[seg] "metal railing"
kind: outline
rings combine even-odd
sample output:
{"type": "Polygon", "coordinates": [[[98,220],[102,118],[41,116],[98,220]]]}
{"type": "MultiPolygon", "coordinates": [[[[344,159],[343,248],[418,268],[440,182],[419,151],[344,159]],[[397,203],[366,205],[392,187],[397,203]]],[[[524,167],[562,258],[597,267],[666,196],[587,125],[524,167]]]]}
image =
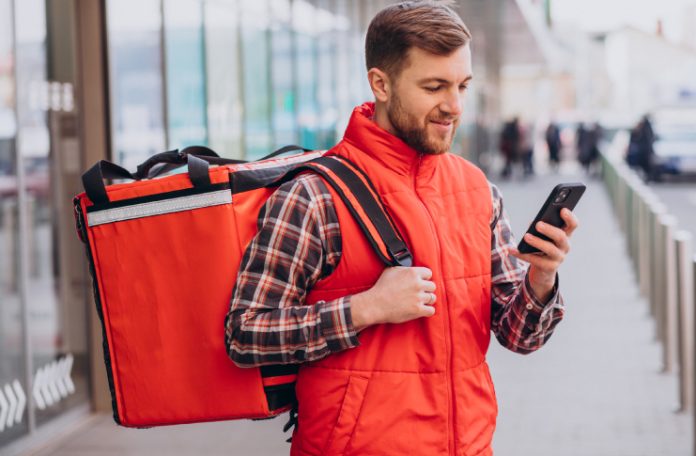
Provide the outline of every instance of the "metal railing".
{"type": "MultiPolygon", "coordinates": [[[[679,386],[680,411],[693,413],[696,409],[696,381],[694,370],[696,351],[696,311],[696,258],[694,254],[692,233],[678,229],[678,221],[650,188],[622,161],[609,155],[602,155],[602,171],[603,179],[619,221],[620,226],[626,236],[627,247],[638,282],[641,295],[648,301],[650,313],[655,323],[655,336],[662,348],[662,363],[664,372],[677,374],[679,386]]],[[[696,456],[696,438],[695,440],[693,452],[696,456]]],[[[694,435],[696,435],[696,420],[694,420],[694,435]]],[[[622,147],[615,142],[612,148],[622,147]]],[[[619,156],[614,149],[614,156],[619,156]]]]}

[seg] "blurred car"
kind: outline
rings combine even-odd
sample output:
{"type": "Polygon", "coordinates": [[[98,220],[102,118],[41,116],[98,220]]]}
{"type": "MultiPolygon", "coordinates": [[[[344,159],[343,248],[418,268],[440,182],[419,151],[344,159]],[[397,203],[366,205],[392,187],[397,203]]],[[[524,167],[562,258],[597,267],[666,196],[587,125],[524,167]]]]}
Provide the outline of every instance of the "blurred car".
{"type": "Polygon", "coordinates": [[[656,130],[656,137],[653,145],[654,153],[654,172],[657,179],[666,174],[675,175],[688,175],[696,177],[696,126],[692,127],[667,127],[656,130]]]}

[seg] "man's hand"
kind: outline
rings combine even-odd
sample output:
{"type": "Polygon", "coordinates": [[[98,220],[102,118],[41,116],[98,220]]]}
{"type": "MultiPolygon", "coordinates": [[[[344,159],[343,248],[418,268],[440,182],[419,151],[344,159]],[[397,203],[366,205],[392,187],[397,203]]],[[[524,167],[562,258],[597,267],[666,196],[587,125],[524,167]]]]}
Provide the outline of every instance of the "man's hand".
{"type": "Polygon", "coordinates": [[[370,325],[382,323],[400,323],[423,317],[433,316],[435,312],[433,305],[436,299],[435,290],[435,283],[431,281],[432,271],[424,267],[392,267],[384,270],[374,286],[364,292],[356,294],[351,297],[351,315],[355,330],[359,331],[370,325]]]}
{"type": "Polygon", "coordinates": [[[539,249],[542,253],[534,253],[522,254],[516,249],[511,250],[512,255],[530,264],[529,275],[529,282],[535,296],[542,302],[548,301],[555,282],[556,273],[558,268],[565,258],[570,249],[569,239],[578,225],[578,220],[570,210],[563,208],[560,214],[566,224],[562,229],[539,221],[536,226],[537,230],[551,239],[551,241],[547,241],[527,233],[524,238],[528,244],[539,249]]]}

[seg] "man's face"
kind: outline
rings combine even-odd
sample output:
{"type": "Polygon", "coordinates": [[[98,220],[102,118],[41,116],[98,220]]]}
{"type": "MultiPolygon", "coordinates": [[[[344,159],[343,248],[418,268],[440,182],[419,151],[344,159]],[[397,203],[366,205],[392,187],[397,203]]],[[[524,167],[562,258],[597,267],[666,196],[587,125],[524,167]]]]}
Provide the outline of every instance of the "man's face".
{"type": "Polygon", "coordinates": [[[395,134],[415,150],[428,154],[441,154],[449,151],[461,116],[466,88],[471,78],[471,54],[470,49],[467,44],[447,56],[439,56],[417,48],[411,48],[407,56],[408,62],[392,83],[392,90],[386,103],[387,115],[395,134]]]}

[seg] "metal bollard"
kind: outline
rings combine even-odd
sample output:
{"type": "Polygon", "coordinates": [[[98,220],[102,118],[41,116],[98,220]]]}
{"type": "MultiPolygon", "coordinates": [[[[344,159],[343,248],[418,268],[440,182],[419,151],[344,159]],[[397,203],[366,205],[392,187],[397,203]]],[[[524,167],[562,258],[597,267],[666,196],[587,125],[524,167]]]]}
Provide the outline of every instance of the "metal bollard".
{"type": "Polygon", "coordinates": [[[663,350],[663,371],[667,373],[673,372],[676,362],[677,340],[677,304],[676,251],[674,240],[674,235],[677,223],[676,218],[671,215],[665,214],[660,217],[661,231],[661,240],[663,244],[664,252],[663,260],[661,262],[664,266],[661,272],[663,283],[661,310],[662,316],[661,320],[662,328],[661,332],[662,336],[663,350]]]}
{"type": "Polygon", "coordinates": [[[649,248],[649,232],[650,228],[649,221],[649,216],[650,204],[652,195],[648,188],[645,187],[640,190],[639,197],[637,225],[636,229],[637,233],[636,268],[640,292],[646,299],[649,295],[649,248]]]}
{"type": "MultiPolygon", "coordinates": [[[[694,298],[694,302],[696,305],[696,254],[692,260],[692,295],[694,298]]],[[[692,392],[696,390],[696,385],[693,384],[696,380],[696,374],[692,378],[692,392]]],[[[696,419],[691,421],[694,426],[692,430],[694,436],[696,436],[696,419]]],[[[696,455],[696,438],[693,439],[694,446],[693,450],[693,454],[696,455]]],[[[692,403],[692,411],[696,410],[696,404],[692,403]]],[[[692,355],[691,361],[692,363],[696,362],[692,355]]],[[[696,394],[692,395],[692,399],[696,400],[696,394]]],[[[696,322],[692,320],[692,324],[696,327],[696,322]]],[[[692,338],[690,342],[693,344],[695,340],[692,338]]],[[[696,348],[692,353],[693,356],[696,353],[696,348]]]]}
{"type": "Polygon", "coordinates": [[[627,250],[634,265],[635,263],[635,217],[635,211],[636,207],[635,203],[636,195],[635,188],[632,182],[628,180],[627,192],[626,211],[627,215],[626,228],[626,232],[627,250]]]}
{"type": "Polygon", "coordinates": [[[650,256],[651,260],[650,269],[650,276],[651,280],[650,289],[650,306],[651,314],[655,320],[655,339],[662,342],[662,336],[661,331],[662,327],[661,318],[662,314],[659,310],[661,307],[661,297],[663,293],[662,273],[664,268],[661,263],[664,256],[664,249],[661,240],[661,227],[659,222],[660,218],[667,210],[665,205],[659,202],[655,202],[650,209],[650,256]]]}
{"type": "MultiPolygon", "coordinates": [[[[639,228],[640,238],[639,269],[639,278],[640,290],[644,298],[649,301],[651,296],[651,283],[652,279],[651,266],[653,260],[651,247],[652,239],[652,220],[651,207],[659,202],[654,193],[649,191],[644,194],[644,198],[642,201],[641,210],[642,217],[639,228]]],[[[650,306],[651,314],[653,316],[652,306],[650,306]]]]}
{"type": "Polygon", "coordinates": [[[640,240],[639,238],[640,214],[640,208],[644,193],[646,192],[646,187],[641,181],[634,176],[630,176],[630,181],[629,181],[631,197],[630,206],[630,219],[628,224],[629,228],[629,249],[635,273],[637,277],[639,273],[640,240]]]}
{"type": "Polygon", "coordinates": [[[635,275],[637,278],[639,274],[640,250],[640,230],[641,214],[642,192],[642,188],[634,183],[632,201],[632,214],[631,229],[632,233],[631,244],[631,256],[635,275]]]}
{"type": "Polygon", "coordinates": [[[692,410],[694,387],[693,383],[694,371],[693,355],[694,349],[694,300],[693,287],[692,236],[690,232],[682,230],[675,233],[677,293],[678,310],[677,314],[678,320],[678,343],[679,375],[680,403],[680,410],[685,412],[692,410]]]}
{"type": "Polygon", "coordinates": [[[624,203],[627,197],[626,194],[626,182],[623,176],[616,172],[616,198],[614,202],[614,206],[617,213],[621,229],[625,232],[626,230],[626,212],[624,203]]]}

